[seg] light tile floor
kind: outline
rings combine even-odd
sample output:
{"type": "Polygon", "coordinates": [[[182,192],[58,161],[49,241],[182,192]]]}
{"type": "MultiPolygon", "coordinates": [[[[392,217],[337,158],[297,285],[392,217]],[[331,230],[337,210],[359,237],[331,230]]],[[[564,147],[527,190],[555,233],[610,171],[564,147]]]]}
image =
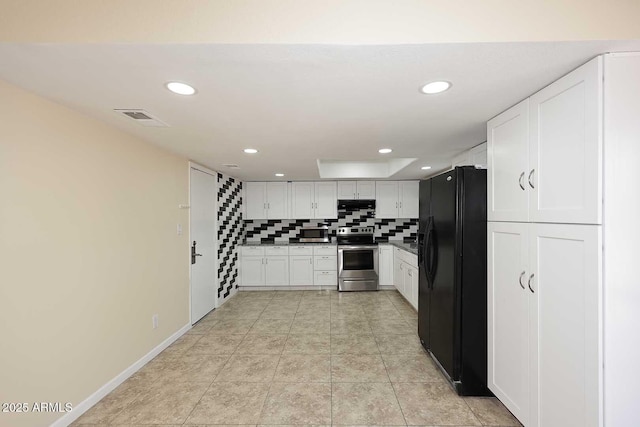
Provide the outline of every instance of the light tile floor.
{"type": "Polygon", "coordinates": [[[77,420],[73,426],[120,425],[386,425],[451,426],[521,426],[499,401],[493,398],[463,398],[456,395],[421,346],[417,334],[417,314],[397,292],[341,293],[333,291],[268,291],[264,292],[241,292],[202,320],[187,333],[77,420]]]}

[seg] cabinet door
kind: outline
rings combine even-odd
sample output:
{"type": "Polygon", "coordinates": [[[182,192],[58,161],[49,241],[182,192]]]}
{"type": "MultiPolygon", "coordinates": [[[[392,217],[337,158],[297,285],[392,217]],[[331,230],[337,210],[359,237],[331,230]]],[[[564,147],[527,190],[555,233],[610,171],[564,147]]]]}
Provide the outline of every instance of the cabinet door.
{"type": "Polygon", "coordinates": [[[469,154],[470,164],[474,166],[479,166],[485,168],[487,167],[487,144],[483,143],[469,150],[469,154]]]}
{"type": "Polygon", "coordinates": [[[266,185],[267,219],[288,219],[288,190],[286,182],[267,182],[266,185]]]}
{"type": "Polygon", "coordinates": [[[375,181],[357,181],[357,188],[356,195],[357,199],[362,199],[366,200],[375,199],[376,195],[375,190],[376,186],[375,185],[375,181]]]}
{"type": "Polygon", "coordinates": [[[488,228],[488,387],[524,425],[528,426],[529,406],[529,292],[526,286],[528,275],[528,223],[489,222],[488,228]]]}
{"type": "Polygon", "coordinates": [[[296,285],[313,285],[314,279],[313,256],[289,256],[289,284],[293,286],[296,285]]]}
{"type": "Polygon", "coordinates": [[[337,186],[337,198],[341,200],[345,200],[356,199],[357,197],[356,192],[357,194],[357,186],[356,181],[338,181],[337,186]]]}
{"type": "Polygon", "coordinates": [[[379,282],[380,286],[393,286],[394,282],[393,277],[393,247],[389,245],[380,245],[378,253],[379,253],[379,282]]]}
{"type": "Polygon", "coordinates": [[[598,57],[538,92],[530,98],[530,166],[528,174],[530,191],[530,220],[534,222],[601,224],[602,166],[602,58],[598,57]]]}
{"type": "Polygon", "coordinates": [[[265,258],[265,286],[289,286],[289,268],[288,264],[289,258],[288,256],[269,256],[265,258]]]}
{"type": "Polygon", "coordinates": [[[244,185],[245,193],[245,197],[243,202],[245,207],[245,212],[244,219],[267,219],[266,198],[266,182],[245,182],[244,185]]]}
{"type": "Polygon", "coordinates": [[[393,281],[394,285],[398,291],[402,294],[403,292],[403,279],[404,281],[403,272],[401,266],[402,262],[400,256],[399,258],[400,249],[394,247],[394,268],[393,281]]]}
{"type": "Polygon", "coordinates": [[[315,218],[320,219],[337,219],[337,183],[335,182],[315,182],[315,218]]]}
{"type": "Polygon", "coordinates": [[[399,218],[419,218],[419,181],[399,181],[399,218]]]}
{"type": "Polygon", "coordinates": [[[410,293],[411,297],[410,296],[410,301],[413,307],[418,311],[418,296],[419,280],[419,276],[418,269],[410,266],[410,289],[411,289],[410,293]]]}
{"type": "Polygon", "coordinates": [[[292,219],[309,219],[314,218],[315,205],[314,190],[314,182],[293,182],[291,185],[291,215],[292,219]]]}
{"type": "Polygon", "coordinates": [[[241,257],[241,268],[242,286],[264,286],[265,282],[264,259],[262,256],[256,257],[252,256],[248,257],[241,257]]]}
{"type": "Polygon", "coordinates": [[[529,170],[528,152],[529,138],[529,100],[527,99],[494,118],[487,123],[487,143],[488,165],[487,177],[488,193],[488,221],[518,221],[525,222],[529,219],[527,174],[529,170]]]}
{"type": "Polygon", "coordinates": [[[403,271],[403,288],[404,292],[403,294],[405,298],[409,303],[413,305],[412,298],[412,292],[411,288],[412,280],[412,268],[407,264],[403,262],[401,267],[403,271]]]}
{"type": "Polygon", "coordinates": [[[398,218],[399,207],[398,192],[398,181],[376,181],[376,207],[375,218],[398,218]]]}
{"type": "Polygon", "coordinates": [[[321,286],[337,286],[337,271],[314,271],[314,285],[321,286]]]}
{"type": "Polygon", "coordinates": [[[603,414],[600,393],[602,386],[602,367],[599,356],[602,350],[602,339],[600,335],[602,290],[601,285],[602,264],[601,249],[601,226],[550,224],[531,224],[530,229],[530,270],[527,289],[531,296],[530,333],[531,361],[530,365],[531,391],[531,412],[529,425],[536,427],[571,425],[590,427],[601,426],[603,414]]]}

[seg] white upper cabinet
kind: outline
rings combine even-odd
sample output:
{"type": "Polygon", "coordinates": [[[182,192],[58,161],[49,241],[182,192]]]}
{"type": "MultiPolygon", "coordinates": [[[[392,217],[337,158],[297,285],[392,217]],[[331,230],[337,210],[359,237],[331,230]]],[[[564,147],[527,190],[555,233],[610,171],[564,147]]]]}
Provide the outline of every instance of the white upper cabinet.
{"type": "Polygon", "coordinates": [[[293,182],[291,185],[291,217],[294,219],[310,219],[315,218],[315,211],[314,182],[293,182]]]}
{"type": "Polygon", "coordinates": [[[356,199],[375,199],[376,195],[376,185],[375,181],[357,181],[357,186],[356,199]]]}
{"type": "Polygon", "coordinates": [[[376,191],[376,212],[375,214],[376,218],[418,218],[419,214],[419,181],[378,181],[375,183],[376,191]]]}
{"type": "Polygon", "coordinates": [[[337,183],[334,181],[329,181],[327,182],[323,181],[321,182],[315,182],[315,207],[314,218],[321,219],[337,219],[337,183]]]}
{"type": "Polygon", "coordinates": [[[399,205],[398,196],[398,181],[376,181],[376,205],[375,218],[397,218],[399,205]]]}
{"type": "Polygon", "coordinates": [[[337,218],[337,202],[338,198],[337,191],[337,183],[334,181],[323,181],[319,182],[293,182],[291,185],[291,217],[295,219],[333,219],[337,218]]]}
{"type": "Polygon", "coordinates": [[[338,181],[338,200],[375,199],[375,181],[338,181]]]}
{"type": "Polygon", "coordinates": [[[491,120],[487,123],[488,159],[488,221],[509,221],[587,224],[602,224],[602,58],[598,57],[577,69],[491,120]]]}
{"type": "Polygon", "coordinates": [[[602,186],[602,58],[599,56],[530,97],[530,134],[528,179],[530,207],[530,221],[535,222],[601,224],[602,186]]]}
{"type": "Polygon", "coordinates": [[[267,217],[269,219],[288,219],[288,187],[286,182],[267,182],[266,187],[267,217]]]}
{"type": "Polygon", "coordinates": [[[455,157],[452,161],[452,168],[459,166],[478,166],[483,168],[487,168],[487,143],[485,142],[462,153],[455,157]]]}
{"type": "Polygon", "coordinates": [[[244,198],[243,202],[244,206],[244,219],[267,219],[266,196],[266,182],[244,182],[244,198]]]}
{"type": "Polygon", "coordinates": [[[529,99],[518,104],[489,121],[487,125],[487,141],[488,163],[487,183],[488,187],[488,221],[528,221],[528,197],[526,180],[529,169],[528,155],[529,135],[529,99]]]}
{"type": "Polygon", "coordinates": [[[398,218],[419,218],[419,181],[399,181],[399,211],[398,218]]]}
{"type": "Polygon", "coordinates": [[[337,198],[340,200],[352,200],[357,198],[357,181],[338,181],[337,186],[337,198]]]}
{"type": "Polygon", "coordinates": [[[244,204],[245,208],[244,219],[284,219],[288,218],[288,190],[286,182],[244,182],[244,204]]]}

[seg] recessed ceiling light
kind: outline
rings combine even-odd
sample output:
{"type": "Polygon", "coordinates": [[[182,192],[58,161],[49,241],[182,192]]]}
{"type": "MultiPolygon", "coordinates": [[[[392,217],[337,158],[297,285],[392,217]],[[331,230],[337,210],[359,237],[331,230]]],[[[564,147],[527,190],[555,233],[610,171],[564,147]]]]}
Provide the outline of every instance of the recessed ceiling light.
{"type": "Polygon", "coordinates": [[[423,170],[427,170],[431,169],[431,166],[424,166],[420,168],[423,170]]]}
{"type": "Polygon", "coordinates": [[[392,149],[388,148],[381,148],[383,149],[378,149],[379,153],[383,154],[387,154],[392,152],[392,149]]]}
{"type": "Polygon", "coordinates": [[[245,154],[246,153],[249,154],[254,154],[258,152],[258,150],[256,149],[248,148],[243,150],[245,154]]]}
{"type": "Polygon", "coordinates": [[[422,87],[421,91],[425,94],[435,94],[443,92],[447,90],[451,87],[451,83],[446,81],[435,81],[427,84],[422,87]]]}
{"type": "Polygon", "coordinates": [[[191,86],[187,84],[179,82],[170,82],[166,84],[167,89],[177,94],[184,95],[191,95],[195,94],[196,90],[191,86]]]}
{"type": "Polygon", "coordinates": [[[275,176],[278,177],[284,177],[284,174],[282,173],[275,173],[275,176]]]}

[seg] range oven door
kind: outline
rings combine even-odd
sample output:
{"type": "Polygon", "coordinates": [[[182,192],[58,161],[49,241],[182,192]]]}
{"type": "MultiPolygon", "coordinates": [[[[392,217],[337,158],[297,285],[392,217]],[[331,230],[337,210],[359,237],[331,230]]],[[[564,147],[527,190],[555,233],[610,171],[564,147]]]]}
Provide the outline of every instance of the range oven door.
{"type": "Polygon", "coordinates": [[[346,246],[338,245],[338,268],[339,290],[344,291],[369,290],[378,290],[378,245],[362,245],[346,246]]]}

